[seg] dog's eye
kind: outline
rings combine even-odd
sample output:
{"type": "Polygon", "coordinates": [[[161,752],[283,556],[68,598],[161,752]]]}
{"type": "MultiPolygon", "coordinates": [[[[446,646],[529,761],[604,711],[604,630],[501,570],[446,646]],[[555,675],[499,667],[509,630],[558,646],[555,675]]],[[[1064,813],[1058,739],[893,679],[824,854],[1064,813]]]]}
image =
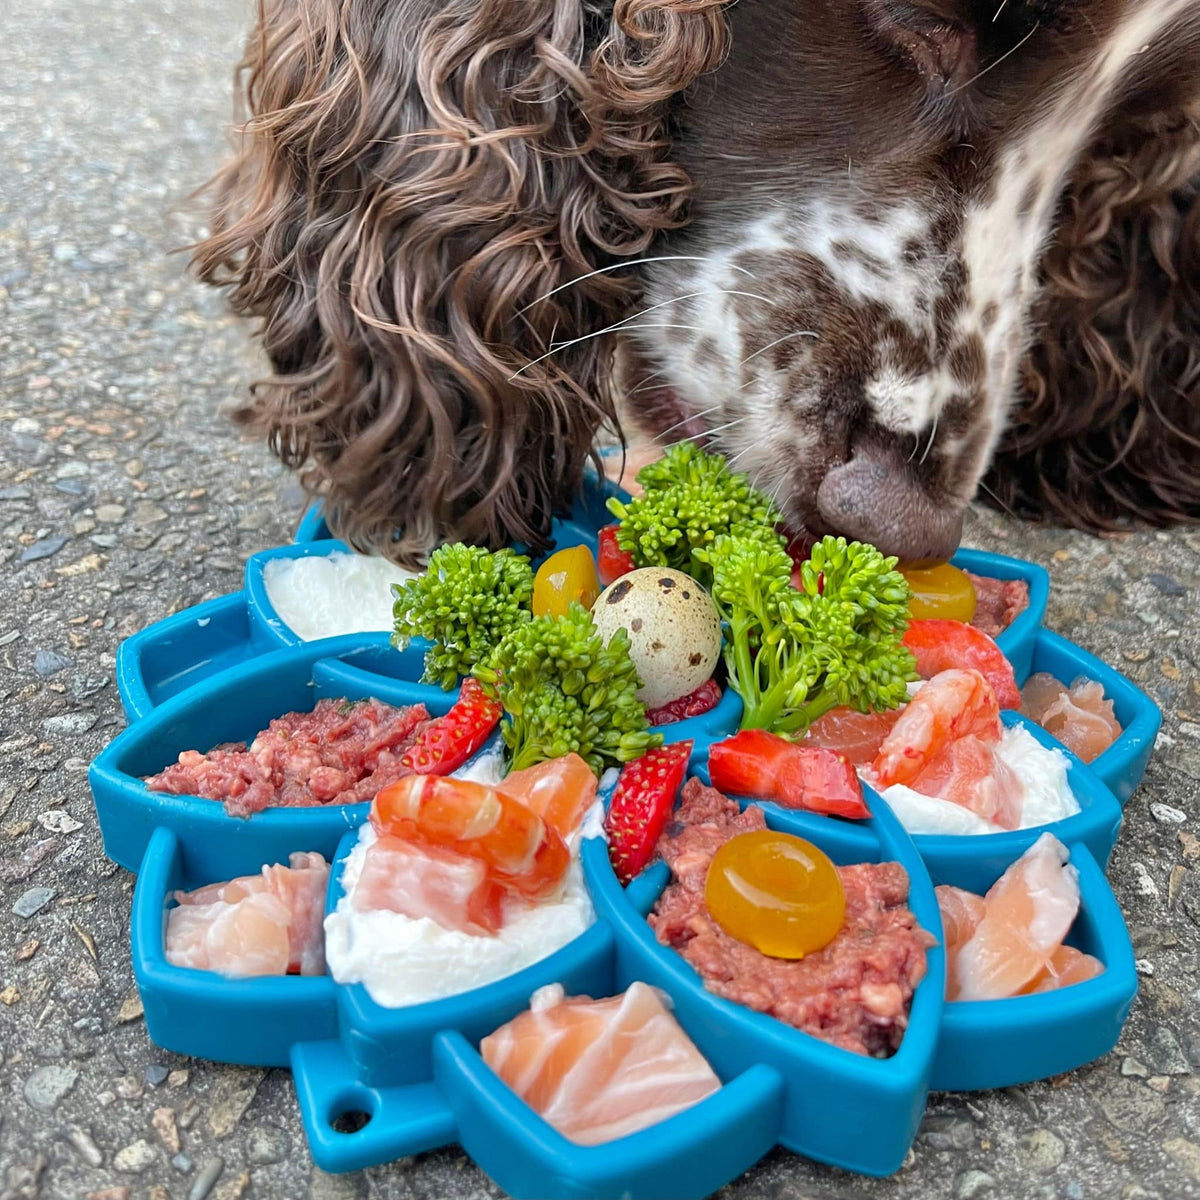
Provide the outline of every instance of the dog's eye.
{"type": "Polygon", "coordinates": [[[978,59],[977,37],[970,21],[962,12],[963,6],[954,0],[862,0],[863,12],[872,34],[885,51],[899,58],[923,77],[932,90],[944,93],[964,86],[976,72],[978,59]]]}

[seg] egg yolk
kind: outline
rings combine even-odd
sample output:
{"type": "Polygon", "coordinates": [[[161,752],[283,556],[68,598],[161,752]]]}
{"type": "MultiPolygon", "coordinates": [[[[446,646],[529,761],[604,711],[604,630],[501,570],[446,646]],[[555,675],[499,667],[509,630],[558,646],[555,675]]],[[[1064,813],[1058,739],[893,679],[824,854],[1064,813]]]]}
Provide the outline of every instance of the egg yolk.
{"type": "Polygon", "coordinates": [[[841,879],[832,861],[814,845],[796,836],[767,830],[744,833],[729,840],[715,853],[706,878],[705,899],[710,915],[725,932],[772,957],[797,960],[828,945],[842,928],[845,914],[845,897],[841,879]]]}
{"type": "Polygon", "coordinates": [[[976,613],[976,593],[973,583],[964,571],[948,563],[941,563],[927,567],[899,567],[912,590],[911,615],[913,619],[948,619],[969,623],[976,613]]]}
{"type": "Polygon", "coordinates": [[[601,592],[594,559],[586,546],[574,546],[559,551],[546,558],[535,575],[531,609],[535,616],[565,616],[571,602],[577,601],[589,610],[601,592]]]}

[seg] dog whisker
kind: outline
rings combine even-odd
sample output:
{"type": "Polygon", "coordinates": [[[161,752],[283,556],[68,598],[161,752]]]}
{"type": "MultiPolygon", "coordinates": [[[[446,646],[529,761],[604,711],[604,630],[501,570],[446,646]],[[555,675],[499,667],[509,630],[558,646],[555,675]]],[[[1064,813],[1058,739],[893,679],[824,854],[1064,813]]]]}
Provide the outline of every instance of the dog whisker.
{"type": "Polygon", "coordinates": [[[819,335],[814,331],[796,330],[777,338],[756,350],[738,362],[736,366],[740,366],[777,345],[793,338],[806,336],[819,339],[819,335]]]}
{"type": "Polygon", "coordinates": [[[1023,46],[1041,28],[1038,20],[1023,38],[1007,51],[961,85],[945,93],[946,96],[952,96],[964,90],[990,71],[999,65],[1023,46]]]}
{"type": "MultiPolygon", "coordinates": [[[[517,313],[522,313],[537,304],[566,289],[583,282],[595,276],[617,270],[624,270],[654,262],[683,261],[708,262],[711,256],[697,255],[664,255],[624,261],[599,268],[561,285],[542,295],[520,309],[517,313]]],[[[746,269],[730,263],[731,269],[738,271],[753,279],[753,273],[746,269]]]]}
{"type": "MultiPolygon", "coordinates": [[[[692,420],[701,418],[717,410],[722,406],[718,403],[696,412],[692,413],[663,430],[658,433],[655,440],[659,440],[692,420]]],[[[679,440],[688,440],[686,437],[679,440]]]]}
{"type": "Polygon", "coordinates": [[[925,463],[932,449],[937,432],[940,416],[940,412],[935,414],[930,435],[923,454],[920,460],[921,464],[925,463]]]}
{"type": "Polygon", "coordinates": [[[551,343],[551,352],[626,326],[645,315],[672,304],[708,295],[737,295],[757,299],[773,305],[775,302],[757,294],[728,289],[705,289],[670,298],[652,305],[616,322],[602,330],[557,344],[551,343]]]}
{"type": "Polygon", "coordinates": [[[691,324],[671,323],[643,323],[635,325],[627,324],[628,319],[617,324],[560,344],[553,347],[545,353],[531,360],[507,378],[510,383],[529,369],[562,350],[581,342],[599,337],[618,329],[639,329],[656,328],[698,331],[702,328],[691,324]]]}

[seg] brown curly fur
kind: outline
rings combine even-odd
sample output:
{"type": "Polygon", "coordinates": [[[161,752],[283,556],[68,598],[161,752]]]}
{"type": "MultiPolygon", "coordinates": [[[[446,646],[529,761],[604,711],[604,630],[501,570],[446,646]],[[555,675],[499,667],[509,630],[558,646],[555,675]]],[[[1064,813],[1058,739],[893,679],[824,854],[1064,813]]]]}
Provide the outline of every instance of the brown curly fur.
{"type": "Polygon", "coordinates": [[[239,74],[248,118],[233,161],[215,180],[212,234],[194,250],[199,277],[228,287],[235,311],[261,321],[261,339],[274,368],[236,415],[324,498],[332,528],[356,547],[411,561],[438,536],[495,545],[515,538],[542,547],[552,514],[577,491],[599,427],[616,429],[609,336],[588,337],[542,358],[558,342],[607,327],[628,315],[640,289],[632,273],[602,273],[533,303],[571,280],[645,251],[656,235],[683,222],[689,182],[670,157],[666,101],[720,61],[727,42],[722,0],[621,0],[610,6],[555,0],[262,0],[239,74]]]}
{"type": "MultiPolygon", "coordinates": [[[[688,219],[689,180],[672,158],[671,100],[720,63],[729,43],[724,0],[262,0],[239,74],[245,121],[232,163],[214,180],[212,234],[194,250],[199,277],[228,288],[236,312],[256,319],[273,369],[235,414],[325,499],[330,525],[353,545],[409,562],[441,537],[544,547],[551,517],[575,495],[599,428],[617,433],[618,340],[611,327],[631,320],[641,291],[636,271],[618,268],[688,219]]],[[[1024,391],[984,487],[1001,506],[1087,528],[1107,528],[1131,516],[1157,522],[1200,519],[1200,107],[1195,98],[1196,63],[1174,63],[1105,132],[1079,169],[1062,205],[1060,228],[1044,260],[1037,336],[1024,368],[1024,391]]]]}
{"type": "Polygon", "coordinates": [[[1165,108],[1138,111],[1105,132],[1081,164],[1063,201],[1060,228],[1042,263],[1044,287],[1034,314],[1040,333],[1023,367],[1023,394],[985,483],[993,501],[1026,516],[1042,516],[1083,529],[1115,528],[1130,517],[1157,524],[1200,520],[1200,99],[1165,108]]]}

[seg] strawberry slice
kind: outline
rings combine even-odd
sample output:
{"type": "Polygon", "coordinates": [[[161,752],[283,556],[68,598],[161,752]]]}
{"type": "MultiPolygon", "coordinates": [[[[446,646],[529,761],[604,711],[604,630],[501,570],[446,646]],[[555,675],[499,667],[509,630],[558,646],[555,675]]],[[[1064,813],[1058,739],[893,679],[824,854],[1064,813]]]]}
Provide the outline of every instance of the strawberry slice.
{"type": "Polygon", "coordinates": [[[654,709],[647,709],[647,718],[652,726],[669,724],[701,715],[713,709],[720,701],[722,694],[720,686],[715,680],[710,678],[692,693],[654,709]]]}
{"type": "Polygon", "coordinates": [[[776,800],[781,806],[852,819],[866,819],[871,815],[865,801],[860,780],[853,765],[846,756],[826,747],[793,745],[793,751],[782,764],[777,782],[776,800]]]}
{"type": "Polygon", "coordinates": [[[713,745],[709,753],[709,769],[713,787],[723,792],[775,801],[785,807],[861,820],[870,816],[855,769],[846,756],[823,746],[798,744],[760,729],[749,729],[713,745]]]}
{"type": "Polygon", "coordinates": [[[430,722],[418,735],[413,745],[401,759],[401,763],[417,774],[448,775],[462,765],[483,746],[499,721],[503,711],[500,703],[488,697],[480,683],[471,676],[463,680],[457,701],[445,715],[430,722]]]}
{"type": "Polygon", "coordinates": [[[903,640],[914,655],[919,676],[927,680],[944,671],[952,669],[974,669],[984,676],[991,685],[1001,708],[1020,709],[1021,698],[1012,666],[993,639],[974,627],[959,621],[947,619],[917,619],[911,621],[903,640]]]}
{"type": "Polygon", "coordinates": [[[632,571],[637,567],[631,553],[621,549],[617,541],[617,524],[610,524],[599,529],[598,536],[597,571],[601,585],[606,587],[622,576],[632,571]]]}
{"type": "Polygon", "coordinates": [[[610,860],[619,881],[625,885],[648,865],[655,855],[657,843],[675,806],[676,798],[685,776],[693,742],[686,740],[653,749],[623,767],[605,819],[605,828],[608,836],[610,860]]]}

